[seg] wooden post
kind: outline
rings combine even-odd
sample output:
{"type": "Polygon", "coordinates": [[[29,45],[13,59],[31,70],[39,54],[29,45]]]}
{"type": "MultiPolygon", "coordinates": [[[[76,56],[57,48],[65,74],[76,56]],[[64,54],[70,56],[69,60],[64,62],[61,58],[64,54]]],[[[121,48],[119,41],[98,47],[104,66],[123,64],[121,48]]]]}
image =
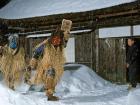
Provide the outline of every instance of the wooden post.
{"type": "Polygon", "coordinates": [[[99,30],[97,28],[95,31],[95,39],[96,51],[96,70],[94,71],[98,72],[99,70],[99,39],[98,41],[99,37],[99,30]]]}
{"type": "Polygon", "coordinates": [[[90,61],[91,65],[92,70],[93,68],[93,32],[91,32],[91,63],[90,61]]]}
{"type": "Polygon", "coordinates": [[[130,35],[133,36],[134,36],[134,28],[132,24],[130,27],[130,35]]]}
{"type": "Polygon", "coordinates": [[[30,57],[32,57],[32,40],[34,39],[30,38],[29,41],[30,39],[29,44],[29,48],[30,52],[29,53],[30,57]]]}

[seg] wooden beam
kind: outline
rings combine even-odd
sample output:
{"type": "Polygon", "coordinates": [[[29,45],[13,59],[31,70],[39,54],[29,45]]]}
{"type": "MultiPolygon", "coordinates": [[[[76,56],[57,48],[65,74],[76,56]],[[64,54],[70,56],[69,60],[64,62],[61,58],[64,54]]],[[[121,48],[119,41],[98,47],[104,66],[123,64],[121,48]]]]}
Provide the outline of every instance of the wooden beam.
{"type": "Polygon", "coordinates": [[[98,17],[99,19],[103,18],[112,17],[120,16],[129,15],[127,14],[131,15],[139,13],[139,12],[138,8],[137,10],[133,10],[122,12],[109,14],[103,15],[99,15],[98,17]]]}
{"type": "Polygon", "coordinates": [[[126,16],[123,17],[123,16],[115,18],[109,18],[107,19],[103,18],[105,19],[100,19],[97,23],[96,28],[113,27],[111,26],[123,26],[132,25],[136,25],[140,24],[140,17],[139,19],[140,15],[135,15],[137,16],[128,16],[124,17],[126,16]]]}

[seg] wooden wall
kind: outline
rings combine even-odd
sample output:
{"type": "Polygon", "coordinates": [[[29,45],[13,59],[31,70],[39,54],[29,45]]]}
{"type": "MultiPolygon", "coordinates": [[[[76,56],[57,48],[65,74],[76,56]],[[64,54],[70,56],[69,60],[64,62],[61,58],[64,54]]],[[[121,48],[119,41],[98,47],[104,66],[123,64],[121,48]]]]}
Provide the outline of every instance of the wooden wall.
{"type": "Polygon", "coordinates": [[[75,60],[77,64],[78,63],[86,65],[89,67],[94,69],[95,71],[95,60],[96,62],[95,57],[96,59],[95,55],[96,57],[95,52],[95,33],[93,32],[89,32],[91,33],[84,33],[80,35],[75,35],[75,58],[76,56],[75,60]]]}
{"type": "MultiPolygon", "coordinates": [[[[24,39],[25,45],[24,44],[25,52],[25,56],[27,64],[29,64],[29,62],[32,56],[33,51],[35,47],[36,46],[44,40],[46,38],[42,37],[44,38],[26,38],[24,39]]],[[[22,40],[23,40],[23,39],[22,38],[22,40]]]]}
{"type": "Polygon", "coordinates": [[[97,33],[93,32],[89,33],[87,33],[75,36],[75,53],[76,59],[75,57],[76,63],[78,63],[86,65],[91,68],[95,71],[101,76],[105,79],[111,81],[111,82],[120,83],[125,83],[126,81],[126,70],[125,66],[126,52],[126,44],[125,39],[121,38],[116,38],[100,39],[96,39],[97,37],[97,33]]]}
{"type": "Polygon", "coordinates": [[[113,82],[124,83],[126,82],[126,73],[125,62],[126,54],[126,50],[125,45],[126,47],[125,40],[126,39],[120,38],[116,39],[99,39],[99,69],[98,74],[99,74],[104,78],[113,82]]]}
{"type": "Polygon", "coordinates": [[[46,39],[48,37],[42,37],[40,38],[29,38],[28,41],[29,39],[30,52],[29,53],[31,54],[29,54],[31,58],[32,54],[32,53],[35,47],[40,43],[46,39]]]}
{"type": "MultiPolygon", "coordinates": [[[[125,39],[121,38],[100,39],[96,36],[98,36],[96,32],[87,32],[89,33],[85,33],[74,35],[75,39],[75,63],[83,64],[86,65],[91,68],[95,71],[102,77],[107,80],[117,83],[125,83],[126,81],[126,71],[125,64],[126,48],[125,39]]],[[[43,38],[38,38],[34,39],[29,39],[26,41],[30,44],[28,44],[28,47],[31,47],[27,49],[30,50],[30,56],[32,53],[32,51],[34,47],[35,46],[43,40],[45,39],[43,38]]]]}

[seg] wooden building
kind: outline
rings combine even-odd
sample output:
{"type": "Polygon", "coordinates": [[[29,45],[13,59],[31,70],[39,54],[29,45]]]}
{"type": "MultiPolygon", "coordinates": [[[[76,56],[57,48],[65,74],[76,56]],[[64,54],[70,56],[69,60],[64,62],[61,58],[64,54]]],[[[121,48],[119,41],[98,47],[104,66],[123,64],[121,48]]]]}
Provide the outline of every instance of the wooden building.
{"type": "MultiPolygon", "coordinates": [[[[54,14],[46,16],[42,16],[34,17],[19,19],[1,19],[8,24],[10,32],[17,33],[21,36],[22,43],[24,44],[26,51],[26,55],[27,57],[31,55],[32,50],[30,50],[34,47],[31,45],[35,45],[40,42],[45,38],[49,36],[39,38],[35,37],[37,38],[28,37],[30,34],[30,36],[39,34],[43,34],[50,33],[54,30],[55,30],[58,24],[61,24],[62,19],[69,19],[73,21],[72,32],[71,38],[74,38],[75,42],[75,62],[67,62],[70,63],[78,63],[86,65],[90,67],[94,70],[100,75],[104,78],[113,82],[120,83],[125,83],[126,81],[126,70],[125,66],[126,46],[126,37],[130,36],[129,35],[121,36],[117,36],[100,38],[100,29],[107,28],[122,26],[129,26],[131,27],[140,24],[140,5],[139,0],[135,1],[105,8],[97,9],[88,11],[71,13],[54,14]]],[[[133,28],[130,28],[130,32],[131,30],[133,28]]]]}

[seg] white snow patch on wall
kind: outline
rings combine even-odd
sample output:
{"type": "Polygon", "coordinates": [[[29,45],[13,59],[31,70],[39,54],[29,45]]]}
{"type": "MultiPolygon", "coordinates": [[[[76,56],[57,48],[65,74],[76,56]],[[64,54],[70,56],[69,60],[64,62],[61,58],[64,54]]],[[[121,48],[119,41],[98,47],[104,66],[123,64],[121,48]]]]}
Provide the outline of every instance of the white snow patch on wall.
{"type": "Polygon", "coordinates": [[[134,25],[134,36],[140,36],[140,25],[136,25],[135,27],[134,25]]]}
{"type": "Polygon", "coordinates": [[[125,26],[121,27],[117,27],[105,28],[99,29],[99,38],[104,38],[115,37],[119,37],[130,36],[130,26],[125,26]]]}
{"type": "Polygon", "coordinates": [[[66,49],[65,48],[66,61],[67,62],[71,63],[75,62],[75,38],[69,38],[66,49]]]}

